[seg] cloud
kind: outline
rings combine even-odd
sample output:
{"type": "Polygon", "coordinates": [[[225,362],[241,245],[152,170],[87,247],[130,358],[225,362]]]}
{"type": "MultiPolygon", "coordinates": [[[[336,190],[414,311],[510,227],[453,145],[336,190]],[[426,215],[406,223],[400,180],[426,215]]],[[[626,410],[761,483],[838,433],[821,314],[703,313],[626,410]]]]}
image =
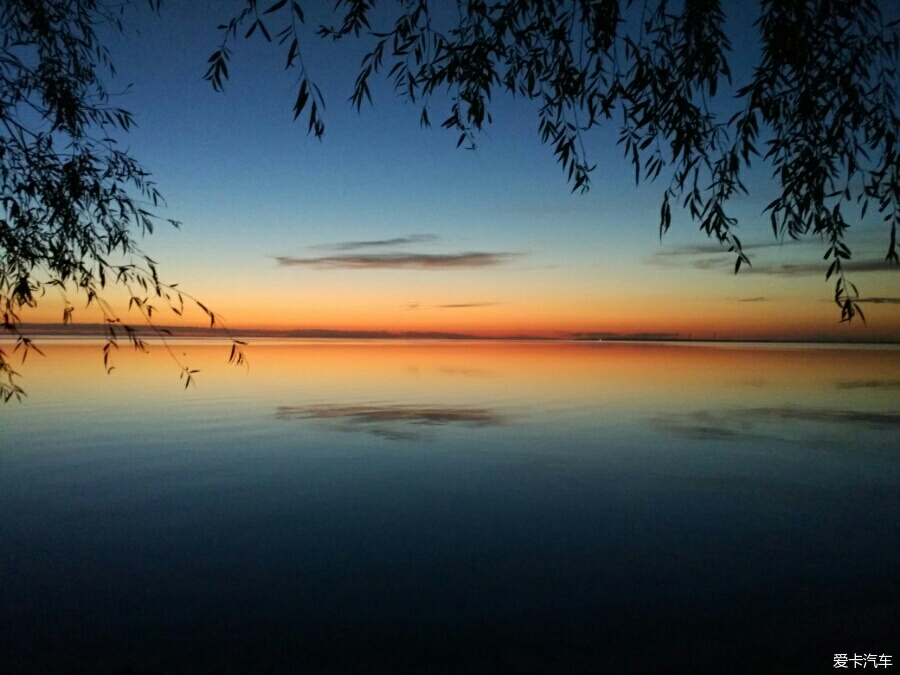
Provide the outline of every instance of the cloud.
{"type": "MultiPolygon", "coordinates": [[[[660,250],[654,253],[652,257],[643,261],[645,264],[669,268],[687,266],[700,270],[722,270],[730,272],[734,270],[735,253],[715,244],[702,244],[700,245],[683,245],[660,250]]],[[[824,276],[830,263],[826,261],[811,263],[768,265],[753,264],[751,259],[751,265],[743,265],[740,273],[780,276],[824,276]]],[[[891,264],[880,257],[871,257],[863,259],[843,261],[843,269],[847,272],[900,272],[900,266],[891,264]]],[[[788,239],[783,241],[748,244],[743,246],[743,252],[751,252],[755,250],[793,245],[822,245],[817,241],[788,239]]]]}
{"type": "MultiPolygon", "coordinates": [[[[815,263],[791,264],[747,267],[747,273],[762,274],[780,276],[824,276],[830,263],[826,261],[815,263]]],[[[900,272],[900,266],[893,265],[880,258],[871,258],[856,261],[850,260],[842,263],[843,270],[848,273],[857,272],[900,272]]]]}
{"type": "MultiPolygon", "coordinates": [[[[669,248],[662,249],[654,253],[654,258],[680,258],[691,256],[719,254],[731,257],[733,253],[729,252],[726,247],[715,244],[693,244],[689,245],[680,245],[669,248]]],[[[744,252],[769,248],[781,248],[785,246],[794,245],[812,244],[817,242],[788,239],[783,241],[775,241],[745,244],[741,247],[744,252]]]]}
{"type": "Polygon", "coordinates": [[[663,258],[680,257],[696,255],[721,254],[728,251],[720,246],[708,244],[702,245],[684,245],[660,250],[654,253],[654,258],[663,258]]]}
{"type": "Polygon", "coordinates": [[[506,425],[509,419],[492,409],[464,406],[390,405],[368,404],[351,405],[329,404],[314,404],[297,406],[279,406],[275,414],[276,418],[281,420],[302,419],[325,421],[338,431],[367,433],[392,440],[417,440],[421,437],[416,428],[452,425],[477,428],[506,425]]]}
{"type": "MultiPolygon", "coordinates": [[[[707,257],[691,260],[684,259],[682,253],[673,254],[664,254],[658,253],[649,259],[644,260],[645,264],[663,267],[675,267],[688,266],[700,270],[723,270],[731,273],[734,269],[735,254],[719,250],[713,255],[707,252],[707,257]]],[[[753,264],[751,259],[751,265],[741,266],[740,274],[760,274],[774,276],[796,277],[801,276],[824,276],[830,263],[826,262],[773,265],[753,264]]],[[[844,261],[843,266],[844,272],[878,272],[883,273],[900,272],[900,266],[890,264],[879,257],[854,261],[844,261]]]]}
{"type": "Polygon", "coordinates": [[[900,298],[894,297],[872,297],[870,298],[860,298],[855,300],[855,302],[860,303],[883,304],[900,304],[900,298]]]}
{"type": "Polygon", "coordinates": [[[443,309],[453,309],[474,308],[492,306],[500,304],[496,302],[475,302],[471,303],[458,303],[435,305],[435,307],[443,309]]]}
{"type": "Polygon", "coordinates": [[[763,302],[771,300],[767,297],[761,296],[749,298],[739,298],[738,301],[741,302],[763,302]]]}
{"type": "Polygon", "coordinates": [[[415,244],[430,243],[438,240],[438,236],[431,234],[412,234],[408,236],[379,240],[349,241],[314,245],[307,248],[313,249],[339,251],[347,251],[364,248],[371,248],[395,246],[399,246],[409,244],[415,244]]]}
{"type": "Polygon", "coordinates": [[[733,269],[734,259],[730,253],[727,258],[723,255],[719,255],[713,258],[708,258],[692,261],[691,266],[696,269],[702,270],[733,269]]]}
{"type": "Polygon", "coordinates": [[[302,266],[320,269],[414,269],[435,270],[473,268],[496,266],[503,264],[518,254],[510,253],[472,252],[450,254],[396,253],[372,254],[355,254],[302,258],[282,256],[274,257],[278,264],[283,267],[302,266]]]}

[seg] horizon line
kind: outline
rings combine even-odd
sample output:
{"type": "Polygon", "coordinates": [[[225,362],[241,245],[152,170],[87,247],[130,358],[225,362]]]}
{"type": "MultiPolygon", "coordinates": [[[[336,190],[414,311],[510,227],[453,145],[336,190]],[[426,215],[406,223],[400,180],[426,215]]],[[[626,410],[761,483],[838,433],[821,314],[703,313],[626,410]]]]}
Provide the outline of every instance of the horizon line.
{"type": "MultiPolygon", "coordinates": [[[[310,339],[383,340],[512,341],[573,342],[633,341],[648,342],[695,342],[699,343],[720,342],[836,344],[900,344],[896,339],[820,336],[804,338],[727,336],[699,337],[685,336],[679,333],[647,332],[622,333],[598,331],[557,331],[556,335],[519,333],[491,335],[481,335],[448,331],[405,331],[326,329],[232,329],[204,326],[169,326],[163,325],[150,327],[146,326],[131,326],[136,336],[142,339],[158,339],[213,338],[230,339],[253,338],[310,339]]],[[[110,328],[119,328],[117,338],[127,339],[128,335],[122,324],[87,323],[83,324],[45,323],[23,323],[16,326],[30,338],[39,337],[49,338],[64,337],[101,338],[108,337],[110,328]]],[[[0,334],[0,340],[16,341],[16,336],[8,331],[0,334]]]]}

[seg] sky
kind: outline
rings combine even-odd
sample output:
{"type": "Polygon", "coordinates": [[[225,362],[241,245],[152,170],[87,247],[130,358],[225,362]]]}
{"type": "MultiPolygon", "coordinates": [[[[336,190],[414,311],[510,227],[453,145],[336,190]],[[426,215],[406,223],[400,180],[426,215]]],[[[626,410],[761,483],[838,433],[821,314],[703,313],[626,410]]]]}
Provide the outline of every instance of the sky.
{"type": "MultiPolygon", "coordinates": [[[[183,222],[177,230],[161,224],[140,246],[160,264],[161,277],[205,302],[232,329],[448,332],[480,336],[584,337],[652,335],[684,338],[882,340],[900,338],[900,290],[898,268],[883,265],[889,235],[872,216],[851,229],[848,241],[854,253],[850,278],[859,288],[868,323],[841,324],[823,257],[826,246],[821,240],[778,243],[763,209],[776,193],[765,166],[748,175],[751,194],[732,200],[741,238],[753,265],[733,275],[734,258],[703,235],[685,213],[674,211],[672,230],[659,237],[659,210],[665,182],[635,185],[633,173],[617,144],[617,121],[586,135],[589,159],[597,164],[588,194],[572,193],[549,147],[540,143],[535,105],[500,95],[492,103],[493,124],[479,137],[477,150],[456,149],[456,133],[419,127],[419,108],[398,100],[387,81],[372,81],[373,102],[358,112],[348,103],[363,48],[351,42],[336,46],[313,37],[301,49],[308,71],[324,94],[326,133],[321,142],[306,134],[305,117],[293,122],[296,73],[284,70],[285,50],[259,38],[238,41],[223,94],[201,78],[220,39],[216,26],[240,10],[243,2],[165,2],[159,17],[137,4],[127,13],[125,34],[107,36],[118,75],[110,83],[117,104],[134,112],[138,126],[121,141],[151,173],[168,205],[158,214],[183,222]]],[[[49,294],[23,321],[59,322],[63,301],[49,294]]],[[[96,322],[97,316],[73,295],[75,322],[96,322]]],[[[203,324],[200,313],[189,313],[184,320],[163,313],[160,324],[203,324]]],[[[738,5],[737,21],[753,20],[746,5],[738,5]]],[[[431,108],[432,120],[443,119],[439,100],[431,108]]],[[[753,54],[753,45],[738,45],[738,55],[753,54]]]]}

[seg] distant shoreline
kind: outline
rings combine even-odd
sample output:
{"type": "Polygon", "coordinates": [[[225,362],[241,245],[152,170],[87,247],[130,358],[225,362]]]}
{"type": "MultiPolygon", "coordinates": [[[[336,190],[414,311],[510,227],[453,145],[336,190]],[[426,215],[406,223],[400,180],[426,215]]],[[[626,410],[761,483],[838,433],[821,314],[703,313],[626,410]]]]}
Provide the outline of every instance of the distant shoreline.
{"type": "MultiPolygon", "coordinates": [[[[231,330],[230,335],[222,329],[205,327],[157,326],[162,334],[145,327],[135,327],[135,334],[143,340],[164,339],[319,339],[352,340],[428,340],[477,342],[583,342],[588,343],[609,342],[697,343],[821,344],[826,345],[856,344],[867,345],[900,345],[900,340],[815,338],[811,339],[749,338],[742,337],[694,338],[673,334],[636,333],[632,334],[600,333],[583,333],[561,334],[557,337],[534,335],[515,335],[483,336],[461,333],[433,331],[356,331],[332,329],[301,329],[267,330],[259,329],[231,330]]],[[[110,334],[105,324],[40,324],[22,323],[18,327],[22,334],[32,339],[78,338],[91,339],[104,339],[110,334]]],[[[115,326],[118,339],[127,340],[127,335],[121,326],[115,326]]],[[[14,337],[8,334],[0,334],[0,341],[15,341],[14,337]]]]}

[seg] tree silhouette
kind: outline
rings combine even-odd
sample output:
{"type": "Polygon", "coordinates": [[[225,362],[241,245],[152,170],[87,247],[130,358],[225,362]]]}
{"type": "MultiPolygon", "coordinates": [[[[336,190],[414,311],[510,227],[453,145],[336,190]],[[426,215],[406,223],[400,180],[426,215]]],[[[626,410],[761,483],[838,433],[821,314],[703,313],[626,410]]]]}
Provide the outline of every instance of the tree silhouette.
{"type": "MultiPolygon", "coordinates": [[[[431,126],[430,104],[445,106],[440,126],[458,133],[457,146],[476,147],[478,133],[491,122],[490,101],[496,91],[539,102],[539,133],[565,171],[574,191],[589,189],[592,169],[582,138],[593,128],[621,113],[619,140],[637,181],[667,178],[660,209],[660,235],[669,230],[673,204],[686,208],[701,230],[735,254],[735,273],[749,261],[734,230],[737,220],[728,214],[729,199],[747,191],[741,175],[757,157],[770,166],[781,193],[767,207],[775,237],[820,235],[827,241],[825,279],[836,277],[834,296],[844,322],[862,315],[855,286],[846,279],[843,264],[852,254],[844,239],[852,210],[862,219],[873,202],[890,232],[886,261],[897,263],[896,233],[900,219],[900,119],[897,112],[897,66],[900,61],[899,19],[887,20],[876,0],[760,0],[756,27],[762,51],[748,82],[734,82],[727,58],[731,48],[722,3],[717,0],[505,0],[460,0],[451,16],[446,3],[404,0],[384,10],[373,0],[332,0],[336,25],[317,27],[319,37],[335,40],[360,39],[368,43],[349,102],[359,110],[371,96],[369,79],[383,72],[401,97],[421,106],[421,124],[431,126]]],[[[294,116],[307,115],[309,133],[323,137],[323,97],[303,63],[300,44],[308,44],[304,8],[297,0],[260,3],[247,0],[242,12],[220,26],[223,41],[211,56],[205,78],[221,92],[235,41],[256,34],[286,50],[285,68],[300,70],[294,116]]]]}
{"type": "MultiPolygon", "coordinates": [[[[308,26],[303,2],[246,0],[242,11],[221,25],[222,41],[209,59],[205,79],[222,91],[235,42],[256,35],[284,50],[285,67],[299,72],[294,119],[304,116],[309,133],[321,139],[325,130],[323,95],[302,62],[312,32],[327,40],[363,39],[368,46],[349,100],[358,109],[371,97],[369,82],[374,74],[390,78],[400,96],[421,106],[421,124],[430,126],[433,107],[443,107],[439,125],[454,132],[457,146],[475,147],[479,134],[491,121],[490,98],[500,92],[539,102],[539,133],[565,171],[574,191],[588,190],[593,169],[583,141],[592,128],[621,115],[619,143],[637,181],[664,179],[659,234],[669,230],[673,206],[685,208],[704,232],[735,254],[735,273],[748,261],[727,208],[733,195],[748,192],[741,178],[754,160],[769,165],[781,192],[767,207],[775,237],[821,235],[827,243],[825,278],[836,277],[834,296],[844,322],[863,315],[843,265],[852,255],[843,238],[857,210],[861,220],[873,203],[890,232],[886,261],[897,263],[896,233],[900,219],[900,121],[897,111],[898,20],[885,16],[876,0],[760,0],[757,28],[761,57],[746,82],[733,82],[725,12],[718,0],[506,0],[460,0],[448,15],[448,3],[405,0],[383,7],[372,0],[335,0],[315,6],[332,10],[334,25],[308,26]]],[[[110,105],[102,74],[115,71],[96,30],[103,24],[121,31],[129,0],[0,0],[0,304],[3,331],[14,336],[24,356],[33,345],[19,330],[19,310],[35,304],[49,288],[79,292],[102,310],[108,330],[104,361],[123,333],[136,349],[145,346],[134,328],[123,323],[102,296],[107,284],[123,288],[144,322],[164,338],[152,321],[158,305],[180,314],[186,301],[195,303],[216,326],[217,316],[199,301],[159,278],[156,263],[141,251],[135,236],[153,231],[161,198],[147,172],[114,139],[134,124],[130,112],[110,105]]],[[[22,397],[7,353],[0,349],[0,398],[22,397]]],[[[233,340],[231,360],[243,361],[238,342],[233,340]]],[[[67,300],[62,321],[68,322],[73,308],[67,300]]],[[[194,371],[180,364],[187,385],[194,371]]],[[[147,0],[158,12],[161,0],[147,0]]]]}
{"type": "MultiPolygon", "coordinates": [[[[131,112],[111,105],[101,72],[115,73],[107,48],[98,40],[97,30],[101,25],[123,30],[122,16],[128,3],[106,3],[95,0],[7,0],[0,3],[0,25],[3,31],[0,46],[0,307],[3,331],[16,337],[15,351],[22,350],[22,360],[35,345],[19,329],[19,310],[32,305],[50,288],[74,290],[100,309],[106,322],[107,340],[103,350],[104,365],[111,371],[110,356],[123,333],[137,350],[146,346],[135,328],[121,321],[102,294],[108,283],[126,290],[130,309],[136,309],[145,322],[165,342],[166,331],[152,323],[158,301],[180,315],[187,300],[195,303],[216,326],[217,316],[196,299],[159,279],[156,262],[140,250],[135,236],[152,233],[159,219],[151,210],[163,201],[149,175],[131,155],[117,147],[116,132],[127,132],[134,122],[131,112]]],[[[0,397],[5,401],[23,396],[6,353],[0,348],[0,397]]],[[[196,371],[189,368],[170,349],[187,387],[196,371]]],[[[243,362],[239,341],[232,341],[231,361],[243,362]]],[[[62,322],[68,323],[74,307],[66,299],[62,322]]],[[[148,0],[151,9],[158,10],[160,0],[148,0]]]]}

